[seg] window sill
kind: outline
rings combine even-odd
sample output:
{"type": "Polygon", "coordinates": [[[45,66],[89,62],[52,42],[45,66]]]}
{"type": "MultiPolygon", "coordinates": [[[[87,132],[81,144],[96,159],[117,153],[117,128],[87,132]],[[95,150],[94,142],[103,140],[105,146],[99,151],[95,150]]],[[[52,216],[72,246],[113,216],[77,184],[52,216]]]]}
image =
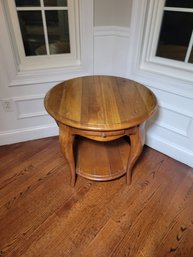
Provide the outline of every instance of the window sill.
{"type": "Polygon", "coordinates": [[[78,65],[76,66],[70,66],[66,67],[54,68],[38,70],[20,71],[16,73],[16,75],[9,85],[9,87],[22,86],[38,84],[44,83],[57,82],[63,81],[72,77],[87,75],[89,74],[82,65],[78,65]]]}

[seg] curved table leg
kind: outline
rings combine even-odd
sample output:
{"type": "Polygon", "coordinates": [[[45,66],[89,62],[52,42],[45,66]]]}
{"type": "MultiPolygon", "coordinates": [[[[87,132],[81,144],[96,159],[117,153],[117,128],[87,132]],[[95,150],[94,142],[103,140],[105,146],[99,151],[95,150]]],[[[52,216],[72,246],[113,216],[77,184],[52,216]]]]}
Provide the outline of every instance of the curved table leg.
{"type": "Polygon", "coordinates": [[[71,175],[71,186],[74,186],[75,184],[76,175],[75,166],[73,149],[73,145],[75,137],[76,136],[72,134],[69,127],[64,125],[60,123],[59,126],[59,138],[61,150],[64,155],[67,162],[69,166],[71,175]]]}
{"type": "Polygon", "coordinates": [[[128,135],[130,139],[130,153],[127,166],[126,178],[127,184],[131,184],[132,172],[133,166],[134,166],[142,151],[144,143],[145,136],[144,129],[145,123],[144,123],[137,127],[136,126],[136,131],[132,134],[128,135]]]}

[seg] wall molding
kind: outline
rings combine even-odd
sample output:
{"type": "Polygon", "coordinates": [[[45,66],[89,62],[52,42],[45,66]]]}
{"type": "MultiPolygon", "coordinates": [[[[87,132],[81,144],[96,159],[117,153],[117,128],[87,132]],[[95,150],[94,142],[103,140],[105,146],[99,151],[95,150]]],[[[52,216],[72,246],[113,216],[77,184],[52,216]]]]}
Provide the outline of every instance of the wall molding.
{"type": "Polygon", "coordinates": [[[182,110],[182,108],[177,107],[170,104],[168,104],[164,102],[160,102],[160,105],[159,103],[160,108],[163,108],[167,110],[172,111],[178,114],[180,114],[187,117],[193,118],[193,112],[190,111],[192,110],[182,110]]]}
{"type": "Polygon", "coordinates": [[[49,69],[36,70],[22,71],[18,71],[15,76],[11,81],[9,85],[7,86],[12,87],[14,87],[30,85],[46,83],[50,83],[50,82],[54,83],[58,83],[71,78],[86,75],[90,74],[89,73],[85,71],[83,67],[81,66],[74,66],[70,67],[62,68],[61,67],[49,69]]]}
{"type": "Polygon", "coordinates": [[[172,158],[190,166],[191,167],[193,167],[193,151],[191,151],[186,148],[180,146],[171,142],[171,141],[166,140],[158,135],[148,133],[146,139],[146,145],[171,157],[172,158]]]}
{"type": "Polygon", "coordinates": [[[30,100],[43,99],[45,95],[46,94],[33,94],[35,95],[30,95],[16,96],[12,97],[12,99],[16,102],[30,100]]]}
{"type": "Polygon", "coordinates": [[[42,138],[44,138],[58,135],[58,129],[57,125],[53,123],[54,124],[49,124],[41,126],[39,126],[24,128],[19,129],[11,130],[0,132],[0,145],[4,145],[16,143],[26,141],[42,138]]]}
{"type": "Polygon", "coordinates": [[[46,116],[49,114],[45,111],[41,111],[39,112],[33,112],[26,114],[18,114],[17,120],[18,118],[18,120],[21,119],[30,118],[42,116],[46,116]]]}
{"type": "MultiPolygon", "coordinates": [[[[48,114],[46,111],[47,110],[40,110],[33,112],[31,112],[21,113],[19,105],[21,102],[25,102],[32,101],[41,100],[43,104],[45,94],[38,94],[36,95],[27,95],[19,97],[14,97],[12,98],[15,103],[16,111],[17,115],[17,119],[22,119],[36,117],[49,115],[48,114]]],[[[25,109],[27,109],[26,107],[25,109]]]]}
{"type": "Polygon", "coordinates": [[[105,36],[109,36],[124,37],[129,38],[130,34],[130,29],[126,27],[116,26],[95,26],[94,29],[94,36],[97,37],[105,36]]]}
{"type": "Polygon", "coordinates": [[[187,138],[188,136],[188,131],[189,125],[186,130],[183,130],[170,125],[168,125],[166,121],[164,122],[159,122],[161,121],[153,123],[151,124],[156,125],[160,127],[171,131],[175,133],[183,136],[187,138]]]}

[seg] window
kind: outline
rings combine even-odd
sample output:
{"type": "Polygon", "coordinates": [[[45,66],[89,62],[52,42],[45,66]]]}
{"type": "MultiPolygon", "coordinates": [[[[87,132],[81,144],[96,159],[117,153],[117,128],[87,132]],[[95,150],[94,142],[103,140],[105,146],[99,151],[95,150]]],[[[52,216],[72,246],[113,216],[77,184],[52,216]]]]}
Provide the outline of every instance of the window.
{"type": "Polygon", "coordinates": [[[178,0],[167,0],[165,4],[162,22],[158,43],[156,54],[156,56],[186,62],[193,63],[193,48],[192,50],[193,44],[193,1],[187,0],[180,1],[178,0]]]}
{"type": "Polygon", "coordinates": [[[79,28],[78,1],[74,0],[6,0],[5,5],[7,10],[11,28],[15,51],[16,53],[19,70],[25,70],[42,68],[57,67],[76,65],[80,63],[80,51],[79,28]]]}
{"type": "Polygon", "coordinates": [[[146,9],[143,36],[143,44],[141,50],[140,70],[149,71],[154,73],[161,74],[188,82],[193,82],[193,18],[193,0],[185,0],[181,1],[177,0],[156,0],[158,1],[150,0],[145,2],[146,4],[146,9]]]}

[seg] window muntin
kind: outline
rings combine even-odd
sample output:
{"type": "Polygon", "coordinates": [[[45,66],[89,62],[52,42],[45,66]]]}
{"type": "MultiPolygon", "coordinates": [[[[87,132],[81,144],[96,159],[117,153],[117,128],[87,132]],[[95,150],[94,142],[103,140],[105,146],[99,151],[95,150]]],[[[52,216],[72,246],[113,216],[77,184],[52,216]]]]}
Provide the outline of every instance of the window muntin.
{"type": "Polygon", "coordinates": [[[12,28],[13,41],[16,41],[13,46],[17,56],[19,70],[25,70],[41,68],[59,67],[76,65],[80,65],[80,54],[79,21],[78,2],[75,0],[65,0],[67,1],[59,0],[42,0],[38,1],[24,0],[6,0],[5,3],[11,22],[10,24],[12,28]]]}
{"type": "Polygon", "coordinates": [[[171,11],[165,10],[164,12],[158,43],[157,49],[156,56],[185,62],[192,62],[192,53],[191,55],[192,50],[192,46],[193,42],[192,43],[193,19],[193,12],[171,11]]]}
{"type": "Polygon", "coordinates": [[[53,1],[49,0],[49,1],[44,0],[39,3],[40,4],[39,8],[28,7],[29,3],[31,6],[31,1],[26,1],[26,6],[23,0],[21,1],[16,0],[16,7],[17,13],[19,20],[20,28],[26,56],[43,55],[70,53],[70,45],[69,28],[68,15],[67,2],[58,0],[53,1]],[[55,8],[60,7],[60,11],[56,9],[52,10],[46,8],[44,4],[48,5],[55,6],[55,8]],[[18,4],[23,6],[18,8],[18,4]],[[64,8],[61,8],[60,5],[65,6],[64,8]]]}

